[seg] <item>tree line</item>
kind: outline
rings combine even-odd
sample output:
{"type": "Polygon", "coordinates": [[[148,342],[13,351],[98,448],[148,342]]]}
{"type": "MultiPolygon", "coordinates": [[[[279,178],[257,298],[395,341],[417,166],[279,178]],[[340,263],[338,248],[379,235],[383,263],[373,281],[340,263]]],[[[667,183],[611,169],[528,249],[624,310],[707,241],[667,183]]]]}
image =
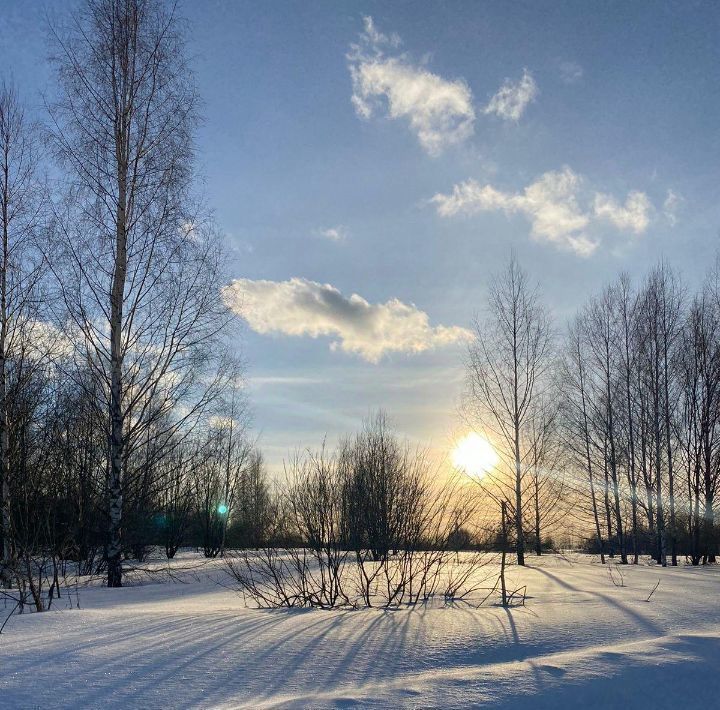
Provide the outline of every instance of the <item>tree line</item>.
{"type": "Polygon", "coordinates": [[[564,331],[557,329],[537,287],[513,257],[505,270],[491,283],[486,317],[477,320],[467,360],[468,385],[462,409],[466,420],[493,440],[501,459],[500,465],[479,482],[491,499],[506,502],[513,522],[518,564],[523,564],[529,539],[541,553],[540,539],[573,523],[587,533],[587,548],[599,554],[637,563],[640,554],[651,554],[660,565],[676,565],[683,555],[694,565],[716,561],[718,535],[715,513],[720,461],[720,268],[712,268],[694,292],[668,264],[660,261],[637,285],[624,273],[581,307],[564,331]]]}

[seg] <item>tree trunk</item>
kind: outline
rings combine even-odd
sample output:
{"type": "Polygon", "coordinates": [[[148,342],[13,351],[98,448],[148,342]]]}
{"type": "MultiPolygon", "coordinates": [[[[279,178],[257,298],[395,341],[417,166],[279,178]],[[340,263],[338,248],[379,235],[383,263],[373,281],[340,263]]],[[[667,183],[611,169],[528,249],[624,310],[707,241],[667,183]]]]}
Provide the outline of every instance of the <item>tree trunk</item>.
{"type": "Polygon", "coordinates": [[[596,533],[600,551],[601,563],[605,564],[606,560],[605,559],[604,544],[602,536],[597,504],[593,480],[592,472],[590,468],[589,478],[590,482],[590,488],[594,518],[596,533]]]}
{"type": "Polygon", "coordinates": [[[633,562],[637,565],[639,560],[638,539],[638,486],[635,450],[635,433],[632,400],[632,369],[630,355],[630,326],[627,308],[627,301],[624,300],[623,320],[624,324],[625,366],[625,378],[626,400],[628,422],[629,466],[631,493],[632,532],[633,546],[633,562]]]}
{"type": "Polygon", "coordinates": [[[655,452],[656,507],[657,537],[658,551],[657,549],[657,560],[663,567],[667,566],[666,551],[666,538],[664,522],[664,510],[662,492],[661,459],[661,436],[659,402],[659,394],[657,391],[660,384],[656,381],[652,384],[655,390],[654,397],[654,414],[655,452]]]}
{"type": "Polygon", "coordinates": [[[716,559],[716,555],[714,535],[714,523],[713,500],[712,495],[706,495],[704,511],[705,547],[704,563],[714,563],[716,559]]]}
{"type": "Polygon", "coordinates": [[[610,472],[613,488],[614,510],[616,522],[617,538],[622,564],[627,564],[627,557],[623,533],[622,513],[620,504],[615,443],[614,415],[612,403],[610,340],[608,337],[605,346],[605,371],[607,406],[607,431],[610,459],[610,472]]]}
{"type": "Polygon", "coordinates": [[[508,606],[505,576],[506,550],[507,550],[507,505],[505,501],[501,501],[501,506],[502,545],[500,577],[502,601],[503,608],[504,607],[508,606]]]}
{"type": "Polygon", "coordinates": [[[580,387],[583,421],[583,430],[586,460],[590,489],[595,527],[600,553],[601,563],[605,564],[605,554],[594,484],[593,478],[592,461],[590,446],[590,439],[585,391],[585,383],[581,359],[578,362],[579,367],[580,387]]]}
{"type": "Polygon", "coordinates": [[[674,477],[671,442],[671,428],[670,413],[669,394],[667,353],[665,353],[665,373],[664,382],[665,436],[666,442],[668,470],[669,520],[670,525],[671,561],[671,566],[677,566],[677,543],[674,486],[674,477]]]}
{"type": "Polygon", "coordinates": [[[541,556],[542,552],[541,531],[540,506],[539,503],[539,483],[537,469],[535,472],[534,486],[535,490],[534,500],[535,506],[535,547],[537,556],[541,556]]]}
{"type": "Polygon", "coordinates": [[[516,521],[517,548],[517,564],[523,567],[525,563],[524,554],[524,536],[522,518],[522,496],[521,485],[522,481],[520,451],[520,442],[519,425],[516,418],[515,429],[515,491],[516,521]]]}
{"type": "Polygon", "coordinates": [[[122,537],[123,489],[122,481],[124,454],[123,375],[123,364],[122,341],[124,294],[127,266],[127,233],[126,212],[127,186],[126,182],[127,166],[123,156],[124,133],[120,128],[116,134],[116,141],[118,160],[118,199],[116,229],[116,251],[111,296],[111,316],[110,320],[111,358],[110,418],[111,422],[110,458],[108,489],[109,525],[108,531],[107,560],[108,567],[107,582],[108,587],[122,587],[122,537]]]}
{"type": "Polygon", "coordinates": [[[701,545],[700,534],[700,509],[699,492],[696,488],[692,506],[693,510],[692,519],[693,523],[692,540],[692,562],[693,566],[697,566],[699,563],[702,556],[700,550],[701,545]]]}
{"type": "Polygon", "coordinates": [[[604,467],[604,503],[606,520],[608,544],[609,548],[609,555],[610,559],[613,559],[615,555],[615,551],[614,538],[612,526],[612,517],[609,493],[610,485],[609,472],[607,464],[607,456],[605,456],[604,467]]]}
{"type": "Polygon", "coordinates": [[[11,584],[9,569],[12,559],[10,490],[9,481],[9,446],[6,363],[7,359],[7,274],[9,250],[9,216],[8,212],[9,196],[9,161],[8,148],[5,144],[3,156],[2,245],[2,265],[0,271],[0,473],[1,505],[0,528],[2,544],[2,562],[0,573],[2,584],[7,587],[11,584]]]}

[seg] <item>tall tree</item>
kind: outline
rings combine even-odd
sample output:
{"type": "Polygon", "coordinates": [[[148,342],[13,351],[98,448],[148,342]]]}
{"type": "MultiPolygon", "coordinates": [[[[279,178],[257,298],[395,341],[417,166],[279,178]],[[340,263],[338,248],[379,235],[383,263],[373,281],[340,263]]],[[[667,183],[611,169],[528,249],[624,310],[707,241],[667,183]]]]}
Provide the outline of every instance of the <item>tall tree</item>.
{"type": "Polygon", "coordinates": [[[567,345],[561,371],[562,397],[562,418],[565,431],[565,445],[568,450],[570,463],[583,470],[583,475],[576,486],[577,498],[582,501],[589,497],[595,533],[602,564],[605,564],[605,549],[599,514],[595,480],[596,470],[596,443],[591,422],[591,408],[589,402],[590,395],[588,389],[586,329],[583,315],[575,318],[568,330],[567,345]]]}
{"type": "Polygon", "coordinates": [[[619,311],[617,315],[619,320],[621,349],[620,362],[624,394],[624,424],[626,445],[627,475],[631,499],[631,518],[634,564],[639,563],[638,517],[638,478],[636,456],[636,414],[634,380],[634,373],[637,366],[637,346],[635,297],[627,274],[622,274],[615,285],[615,300],[619,311]]]}
{"type": "Polygon", "coordinates": [[[43,192],[39,177],[39,167],[36,127],[26,120],[16,89],[12,85],[0,84],[0,366],[0,487],[1,495],[0,540],[3,570],[9,565],[12,558],[9,441],[10,431],[9,412],[10,406],[9,369],[13,353],[22,343],[26,345],[33,329],[37,330],[35,319],[38,307],[37,290],[41,272],[39,254],[34,247],[43,215],[43,192]]]}
{"type": "MultiPolygon", "coordinates": [[[[148,463],[131,456],[135,447],[146,446],[149,428],[156,442],[178,442],[171,434],[178,422],[203,408],[218,392],[218,380],[208,387],[199,374],[216,360],[218,337],[227,316],[221,302],[222,258],[217,242],[203,232],[191,194],[193,155],[192,135],[196,120],[197,99],[192,77],[185,60],[184,35],[173,5],[157,0],[86,0],[67,26],[55,28],[56,53],[53,57],[61,89],[60,99],[50,107],[53,144],[70,180],[64,214],[58,210],[58,258],[51,261],[58,285],[80,361],[102,385],[108,440],[107,491],[107,584],[122,586],[122,538],[124,495],[130,479],[147,470],[148,463]]],[[[161,456],[164,445],[153,445],[154,456],[161,456]]]]}
{"type": "Polygon", "coordinates": [[[647,389],[650,414],[650,432],[653,442],[652,460],[654,465],[656,518],[658,542],[658,562],[666,565],[667,542],[670,541],[671,564],[677,565],[677,538],[675,504],[674,463],[675,459],[674,422],[676,415],[676,374],[672,366],[675,350],[679,335],[683,310],[683,297],[678,278],[665,264],[661,264],[648,275],[639,299],[639,327],[641,338],[641,364],[644,374],[644,385],[647,389]],[[669,521],[665,521],[665,492],[667,492],[667,504],[669,512],[669,521]],[[667,480],[666,491],[662,490],[667,480]]]}
{"type": "Polygon", "coordinates": [[[523,520],[523,493],[529,435],[527,429],[532,415],[542,409],[534,406],[541,396],[543,384],[551,363],[551,336],[550,321],[537,289],[529,284],[528,277],[513,255],[506,268],[490,285],[487,320],[475,322],[475,338],[469,349],[468,365],[469,395],[467,403],[471,416],[493,432],[495,441],[507,461],[511,462],[512,474],[509,488],[512,492],[511,507],[514,511],[518,565],[524,565],[525,539],[523,520]]]}
{"type": "Polygon", "coordinates": [[[628,563],[625,543],[620,494],[617,400],[619,361],[619,354],[617,344],[619,334],[616,321],[616,302],[614,290],[608,287],[603,293],[601,297],[592,301],[587,311],[585,321],[586,326],[590,367],[594,373],[596,422],[600,432],[603,445],[603,461],[606,474],[606,507],[608,522],[608,537],[611,537],[611,521],[613,517],[622,564],[628,563]]]}
{"type": "Polygon", "coordinates": [[[676,366],[679,374],[681,415],[679,425],[682,435],[679,439],[685,467],[688,496],[688,531],[690,539],[690,556],[693,565],[698,565],[701,559],[708,561],[714,552],[713,539],[713,506],[718,483],[717,451],[720,428],[720,314],[712,296],[712,289],[706,285],[702,293],[695,297],[687,315],[683,332],[684,347],[679,350],[676,366]]]}
{"type": "Polygon", "coordinates": [[[538,402],[529,422],[527,440],[527,454],[525,458],[525,466],[529,479],[531,516],[535,550],[536,555],[541,556],[543,540],[547,541],[549,535],[566,512],[562,504],[565,493],[565,482],[560,462],[562,454],[558,429],[559,409],[557,399],[543,398],[538,402]]]}

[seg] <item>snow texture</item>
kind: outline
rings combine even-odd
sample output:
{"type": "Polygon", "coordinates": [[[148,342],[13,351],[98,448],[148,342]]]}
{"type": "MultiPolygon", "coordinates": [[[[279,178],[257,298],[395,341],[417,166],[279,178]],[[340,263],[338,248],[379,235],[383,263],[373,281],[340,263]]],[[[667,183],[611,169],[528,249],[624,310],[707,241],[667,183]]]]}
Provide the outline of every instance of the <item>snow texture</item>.
{"type": "Polygon", "coordinates": [[[720,706],[720,567],[659,569],[648,564],[623,569],[625,587],[617,587],[597,560],[582,556],[531,558],[528,569],[511,568],[513,583],[528,585],[527,606],[508,609],[434,603],[416,609],[341,611],[258,610],[250,608],[227,585],[220,560],[203,565],[195,554],[184,553],[173,563],[184,582],[156,581],[113,590],[92,585],[79,591],[80,609],[62,609],[69,601],[63,598],[56,611],[12,617],[0,639],[0,708],[282,708],[402,707],[443,708],[671,708],[720,706]],[[649,602],[645,601],[658,580],[663,580],[649,602]]]}

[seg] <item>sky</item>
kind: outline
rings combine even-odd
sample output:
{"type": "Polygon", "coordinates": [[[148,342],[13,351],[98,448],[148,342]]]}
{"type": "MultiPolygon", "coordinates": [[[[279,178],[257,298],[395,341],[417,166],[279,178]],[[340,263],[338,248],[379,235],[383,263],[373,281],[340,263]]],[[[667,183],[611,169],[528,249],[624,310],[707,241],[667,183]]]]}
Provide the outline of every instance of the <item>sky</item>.
{"type": "MultiPolygon", "coordinates": [[[[711,2],[247,2],[179,0],[179,11],[188,21],[189,50],[204,108],[196,146],[201,190],[231,248],[226,302],[244,317],[238,349],[243,353],[255,432],[271,469],[279,470],[289,454],[355,430],[368,413],[383,407],[399,432],[442,453],[464,428],[457,410],[463,387],[463,362],[474,317],[483,315],[489,279],[506,264],[512,251],[539,286],[560,330],[583,301],[623,270],[638,279],[661,258],[677,268],[693,287],[716,256],[720,223],[720,42],[720,6],[711,2]]],[[[0,28],[0,72],[17,83],[28,106],[42,118],[41,93],[53,90],[46,62],[46,16],[58,16],[74,3],[4,0],[0,28]]]]}

